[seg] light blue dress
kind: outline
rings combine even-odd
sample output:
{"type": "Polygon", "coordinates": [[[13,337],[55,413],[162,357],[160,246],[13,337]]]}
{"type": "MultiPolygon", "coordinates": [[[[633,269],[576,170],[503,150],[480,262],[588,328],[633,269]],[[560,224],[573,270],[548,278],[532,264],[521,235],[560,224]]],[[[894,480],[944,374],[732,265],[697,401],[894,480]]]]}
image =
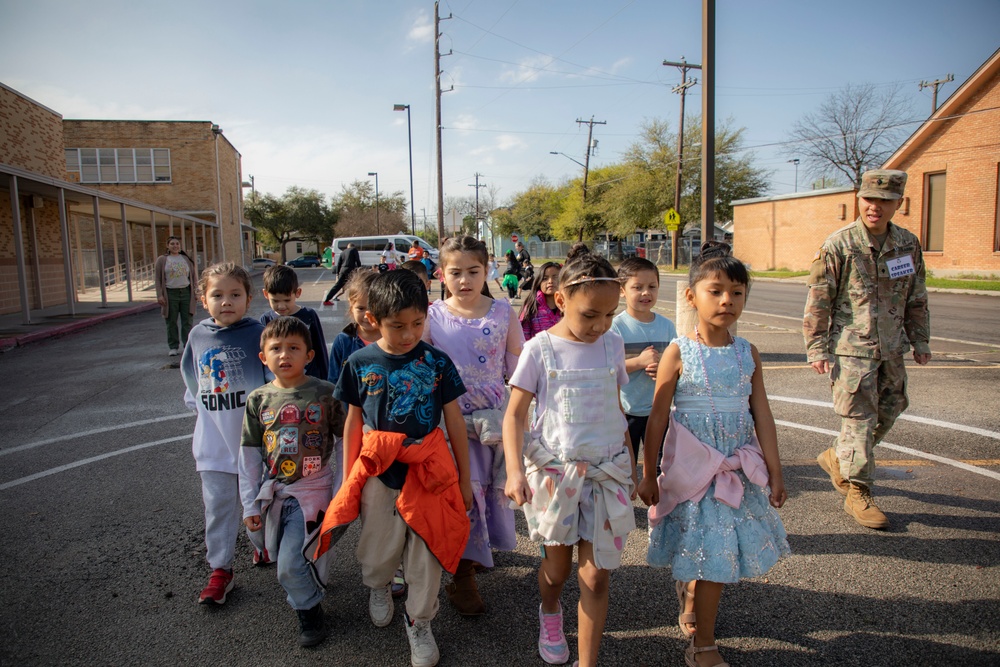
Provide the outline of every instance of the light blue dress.
{"type": "MultiPolygon", "coordinates": [[[[714,498],[714,482],[701,501],[683,501],[650,531],[647,562],[654,567],[671,567],[674,579],[682,581],[705,580],[722,583],[734,583],[742,578],[759,576],[767,572],[781,557],[790,553],[785,529],[776,511],[769,504],[767,490],[749,482],[742,471],[736,471],[744,485],[743,500],[736,510],[714,498]]],[[[754,432],[754,423],[749,408],[751,381],[755,366],[749,342],[737,337],[733,345],[722,347],[701,346],[685,336],[673,340],[680,348],[683,369],[675,391],[673,419],[682,424],[703,442],[729,456],[739,447],[749,442],[754,432]],[[706,387],[705,371],[711,388],[711,400],[706,387]]]]}

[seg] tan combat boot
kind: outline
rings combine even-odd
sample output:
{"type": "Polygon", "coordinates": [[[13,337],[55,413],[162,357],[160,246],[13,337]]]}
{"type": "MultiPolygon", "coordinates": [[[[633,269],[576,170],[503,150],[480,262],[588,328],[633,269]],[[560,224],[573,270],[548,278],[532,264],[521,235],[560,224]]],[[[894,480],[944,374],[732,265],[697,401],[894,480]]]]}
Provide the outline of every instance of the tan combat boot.
{"type": "Polygon", "coordinates": [[[846,513],[854,518],[861,526],[879,530],[883,530],[889,528],[889,522],[885,514],[875,505],[869,487],[855,483],[850,483],[848,492],[844,504],[844,509],[846,513]]]}
{"type": "Polygon", "coordinates": [[[841,477],[839,466],[839,460],[836,455],[834,447],[832,447],[823,452],[817,457],[817,461],[821,468],[829,475],[831,482],[836,490],[842,495],[848,495],[849,482],[841,477]]]}

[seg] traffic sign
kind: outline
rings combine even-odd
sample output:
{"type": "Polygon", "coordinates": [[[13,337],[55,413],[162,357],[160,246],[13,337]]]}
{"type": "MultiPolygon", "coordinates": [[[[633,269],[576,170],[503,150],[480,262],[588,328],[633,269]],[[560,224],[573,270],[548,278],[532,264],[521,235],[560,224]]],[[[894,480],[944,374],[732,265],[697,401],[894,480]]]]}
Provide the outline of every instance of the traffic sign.
{"type": "Polygon", "coordinates": [[[518,242],[518,235],[516,234],[512,234],[511,237],[511,241],[515,243],[518,242]]]}
{"type": "Polygon", "coordinates": [[[664,222],[668,231],[675,231],[679,228],[680,222],[680,217],[678,213],[674,208],[670,208],[664,215],[664,222]]]}

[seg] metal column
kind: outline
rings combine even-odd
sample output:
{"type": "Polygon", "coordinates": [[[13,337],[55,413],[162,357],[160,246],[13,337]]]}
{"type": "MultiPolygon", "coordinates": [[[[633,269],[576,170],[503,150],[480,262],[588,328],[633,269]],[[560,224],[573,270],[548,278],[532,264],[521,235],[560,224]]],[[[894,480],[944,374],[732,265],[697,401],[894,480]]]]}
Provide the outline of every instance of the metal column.
{"type": "Polygon", "coordinates": [[[76,297],[73,285],[72,266],[72,259],[69,242],[69,231],[65,197],[65,190],[62,188],[58,188],[58,202],[61,232],[61,245],[64,258],[63,266],[64,270],[64,277],[66,293],[66,301],[70,315],[76,315],[75,309],[76,297]]]}
{"type": "Polygon", "coordinates": [[[23,242],[23,235],[20,211],[20,206],[17,176],[9,175],[9,188],[12,212],[15,258],[17,267],[19,283],[19,292],[23,323],[27,325],[31,324],[30,313],[30,304],[28,300],[27,281],[23,242]]]}

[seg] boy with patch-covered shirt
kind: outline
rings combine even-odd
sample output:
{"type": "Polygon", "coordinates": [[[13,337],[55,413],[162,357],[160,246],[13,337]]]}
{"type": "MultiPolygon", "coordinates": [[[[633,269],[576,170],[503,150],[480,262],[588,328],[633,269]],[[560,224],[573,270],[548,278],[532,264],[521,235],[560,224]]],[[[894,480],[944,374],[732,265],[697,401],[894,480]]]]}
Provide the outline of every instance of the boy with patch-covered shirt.
{"type": "Polygon", "coordinates": [[[333,384],[305,375],[305,367],[314,357],[309,328],[300,320],[289,315],[269,321],[260,338],[260,358],[275,376],[272,382],[253,391],[248,397],[241,439],[239,477],[245,524],[255,548],[277,561],[277,576],[300,620],[299,645],[308,647],[320,643],[326,635],[321,603],[329,566],[325,560],[314,563],[304,556],[304,545],[317,530],[332,496],[333,473],[329,464],[330,455],[343,430],[344,413],[341,403],[333,399],[333,384]]]}

